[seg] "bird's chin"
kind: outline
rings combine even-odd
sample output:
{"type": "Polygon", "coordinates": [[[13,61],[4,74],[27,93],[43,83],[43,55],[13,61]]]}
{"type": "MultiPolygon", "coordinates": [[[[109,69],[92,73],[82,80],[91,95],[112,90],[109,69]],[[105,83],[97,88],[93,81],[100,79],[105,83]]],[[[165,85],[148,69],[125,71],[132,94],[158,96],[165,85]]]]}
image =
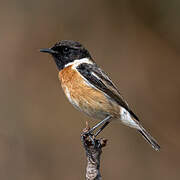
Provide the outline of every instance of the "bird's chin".
{"type": "Polygon", "coordinates": [[[53,55],[52,56],[56,65],[58,69],[58,70],[62,70],[64,67],[64,65],[61,60],[53,55]]]}

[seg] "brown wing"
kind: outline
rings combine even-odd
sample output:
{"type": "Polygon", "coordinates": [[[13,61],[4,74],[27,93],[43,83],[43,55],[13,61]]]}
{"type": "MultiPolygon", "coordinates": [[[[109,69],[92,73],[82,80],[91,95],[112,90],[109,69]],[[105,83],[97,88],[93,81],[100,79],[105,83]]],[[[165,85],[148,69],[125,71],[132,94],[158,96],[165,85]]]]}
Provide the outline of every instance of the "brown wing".
{"type": "Polygon", "coordinates": [[[78,72],[85,78],[90,85],[92,85],[98,89],[102,91],[108,96],[116,102],[121,106],[127,110],[136,120],[140,120],[138,118],[132,111],[129,107],[126,101],[125,101],[120,93],[116,87],[112,82],[110,79],[97,65],[93,64],[81,63],[77,68],[78,72]]]}

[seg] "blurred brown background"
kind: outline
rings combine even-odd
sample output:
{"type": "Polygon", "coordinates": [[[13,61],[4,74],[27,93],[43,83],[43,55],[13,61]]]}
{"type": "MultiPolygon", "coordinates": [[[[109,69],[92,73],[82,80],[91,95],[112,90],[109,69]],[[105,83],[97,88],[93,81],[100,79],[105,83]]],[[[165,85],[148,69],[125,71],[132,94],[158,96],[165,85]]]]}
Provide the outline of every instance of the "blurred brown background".
{"type": "Polygon", "coordinates": [[[179,113],[180,103],[180,57],[179,53],[180,47],[180,0],[153,0],[149,1],[140,0],[136,1],[130,0],[99,1],[45,0],[41,1],[31,0],[24,0],[5,1],[1,0],[0,13],[1,26],[0,31],[0,91],[0,179],[5,180],[51,180],[72,180],[84,179],[85,167],[85,154],[80,142],[80,133],[85,126],[85,122],[88,118],[74,109],[66,99],[61,89],[57,76],[57,69],[51,57],[38,52],[40,48],[50,47],[59,40],[68,39],[79,41],[87,47],[100,66],[107,71],[127,99],[131,107],[142,120],[143,124],[159,142],[162,147],[161,152],[157,153],[133,130],[116,123],[109,126],[101,136],[108,138],[109,142],[103,153],[102,162],[102,171],[103,179],[142,180],[180,180],[180,133],[179,129],[180,123],[179,113]]]}

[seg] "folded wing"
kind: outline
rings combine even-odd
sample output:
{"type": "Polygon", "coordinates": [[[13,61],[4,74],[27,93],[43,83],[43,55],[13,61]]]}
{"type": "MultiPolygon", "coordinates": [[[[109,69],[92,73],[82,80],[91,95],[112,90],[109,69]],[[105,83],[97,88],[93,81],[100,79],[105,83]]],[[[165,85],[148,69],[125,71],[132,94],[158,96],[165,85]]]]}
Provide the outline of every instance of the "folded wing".
{"type": "Polygon", "coordinates": [[[83,63],[76,67],[77,70],[89,84],[102,91],[108,96],[121,106],[127,110],[135,119],[139,121],[138,117],[135,115],[129,107],[126,101],[125,101],[120,93],[109,77],[96,65],[94,64],[83,63]]]}

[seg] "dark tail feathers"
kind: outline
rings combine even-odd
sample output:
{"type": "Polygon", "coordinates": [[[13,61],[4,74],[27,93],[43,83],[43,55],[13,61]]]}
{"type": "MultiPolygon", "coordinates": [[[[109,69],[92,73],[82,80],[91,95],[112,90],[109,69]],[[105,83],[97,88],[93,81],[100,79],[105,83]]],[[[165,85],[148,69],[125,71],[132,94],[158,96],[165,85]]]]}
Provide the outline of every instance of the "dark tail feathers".
{"type": "Polygon", "coordinates": [[[160,147],[154,138],[141,126],[141,129],[139,130],[138,131],[150,145],[157,151],[161,150],[160,149],[160,147]]]}

